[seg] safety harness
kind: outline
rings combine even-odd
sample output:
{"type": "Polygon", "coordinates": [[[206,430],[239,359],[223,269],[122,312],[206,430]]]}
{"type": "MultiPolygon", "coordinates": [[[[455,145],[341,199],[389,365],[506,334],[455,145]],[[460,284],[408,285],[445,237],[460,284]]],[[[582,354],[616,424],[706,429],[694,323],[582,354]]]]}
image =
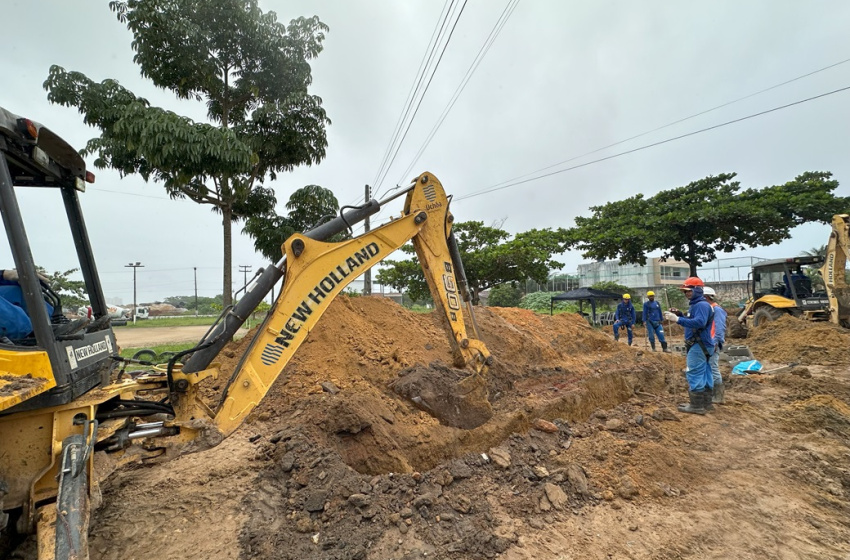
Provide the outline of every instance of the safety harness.
{"type": "Polygon", "coordinates": [[[695,344],[699,345],[707,361],[709,361],[712,354],[709,352],[701,338],[701,333],[708,329],[710,329],[713,323],[714,317],[714,308],[711,307],[705,326],[693,330],[694,336],[685,341],[686,349],[689,350],[695,344]]]}

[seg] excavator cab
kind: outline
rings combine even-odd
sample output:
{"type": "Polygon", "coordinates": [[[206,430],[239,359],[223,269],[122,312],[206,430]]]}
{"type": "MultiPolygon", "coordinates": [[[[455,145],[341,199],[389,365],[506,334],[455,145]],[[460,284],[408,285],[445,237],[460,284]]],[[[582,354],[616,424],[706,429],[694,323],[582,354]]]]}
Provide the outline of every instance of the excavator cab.
{"type": "MultiPolygon", "coordinates": [[[[86,170],[84,160],[70,145],[50,130],[36,122],[16,115],[0,107],[0,210],[13,263],[0,263],[6,270],[0,282],[0,314],[17,327],[6,330],[0,341],[0,415],[66,404],[100,384],[108,370],[117,349],[77,194],[85,191],[86,181],[93,182],[95,176],[86,170]],[[47,188],[62,198],[87,291],[91,299],[92,317],[69,320],[63,313],[62,298],[38,275],[17,195],[19,188],[47,188]]],[[[44,225],[49,218],[38,216],[32,218],[44,225]]],[[[51,225],[51,236],[56,229],[51,225]]]]}

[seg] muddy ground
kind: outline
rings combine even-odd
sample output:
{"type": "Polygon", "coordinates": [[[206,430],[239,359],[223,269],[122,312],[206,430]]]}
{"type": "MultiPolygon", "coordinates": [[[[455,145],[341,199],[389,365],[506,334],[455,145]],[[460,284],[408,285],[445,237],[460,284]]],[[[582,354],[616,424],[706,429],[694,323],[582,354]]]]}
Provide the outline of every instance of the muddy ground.
{"type": "MultiPolygon", "coordinates": [[[[333,305],[246,425],[216,448],[157,465],[131,465],[116,472],[103,484],[103,504],[93,515],[91,537],[92,559],[297,558],[335,559],[494,558],[512,559],[850,558],[850,356],[847,335],[839,332],[840,353],[805,352],[804,366],[780,373],[729,378],[728,403],[705,417],[678,414],[674,405],[684,399],[683,357],[649,352],[640,344],[630,348],[572,315],[542,316],[518,309],[484,308],[477,315],[482,337],[496,360],[487,381],[494,416],[478,428],[466,430],[444,425],[392,390],[391,383],[416,366],[439,373],[452,359],[437,317],[412,313],[382,298],[339,298],[333,305]]],[[[814,325],[779,322],[751,332],[754,354],[769,367],[786,363],[814,325]],[[791,348],[767,346],[789,333],[791,348]]],[[[233,368],[247,341],[227,349],[223,369],[233,368]]]]}

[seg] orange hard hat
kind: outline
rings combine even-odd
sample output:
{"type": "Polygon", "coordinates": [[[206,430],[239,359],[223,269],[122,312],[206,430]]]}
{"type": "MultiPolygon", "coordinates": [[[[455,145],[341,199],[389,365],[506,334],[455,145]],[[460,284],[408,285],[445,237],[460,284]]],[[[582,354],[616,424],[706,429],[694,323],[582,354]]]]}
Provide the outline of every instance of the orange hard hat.
{"type": "Polygon", "coordinates": [[[695,277],[690,277],[686,279],[680,289],[685,290],[691,290],[695,287],[704,287],[704,282],[700,278],[693,276],[695,277]]]}

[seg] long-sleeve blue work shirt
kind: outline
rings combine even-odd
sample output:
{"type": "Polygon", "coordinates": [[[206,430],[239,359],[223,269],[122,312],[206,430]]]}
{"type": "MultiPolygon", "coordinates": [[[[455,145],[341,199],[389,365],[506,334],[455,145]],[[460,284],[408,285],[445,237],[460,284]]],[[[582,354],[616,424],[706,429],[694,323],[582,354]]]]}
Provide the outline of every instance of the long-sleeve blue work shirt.
{"type": "Polygon", "coordinates": [[[636,312],[634,307],[631,302],[627,303],[622,302],[618,304],[615,314],[615,321],[620,321],[626,324],[631,325],[635,323],[636,319],[636,312]]]}
{"type": "Polygon", "coordinates": [[[701,287],[695,287],[693,295],[689,303],[689,311],[688,316],[678,317],[677,324],[683,326],[685,331],[684,336],[686,340],[696,337],[696,330],[700,330],[699,336],[706,348],[709,349],[713,348],[715,344],[712,336],[710,320],[713,314],[711,306],[705,298],[701,287]]]}
{"type": "Polygon", "coordinates": [[[714,313],[713,328],[712,328],[715,344],[720,345],[725,344],[725,335],[727,328],[727,319],[728,313],[719,304],[713,304],[712,306],[714,313]]]}
{"type": "Polygon", "coordinates": [[[643,305],[643,319],[644,323],[650,322],[661,323],[663,319],[662,310],[659,301],[651,301],[647,300],[643,305]]]}

